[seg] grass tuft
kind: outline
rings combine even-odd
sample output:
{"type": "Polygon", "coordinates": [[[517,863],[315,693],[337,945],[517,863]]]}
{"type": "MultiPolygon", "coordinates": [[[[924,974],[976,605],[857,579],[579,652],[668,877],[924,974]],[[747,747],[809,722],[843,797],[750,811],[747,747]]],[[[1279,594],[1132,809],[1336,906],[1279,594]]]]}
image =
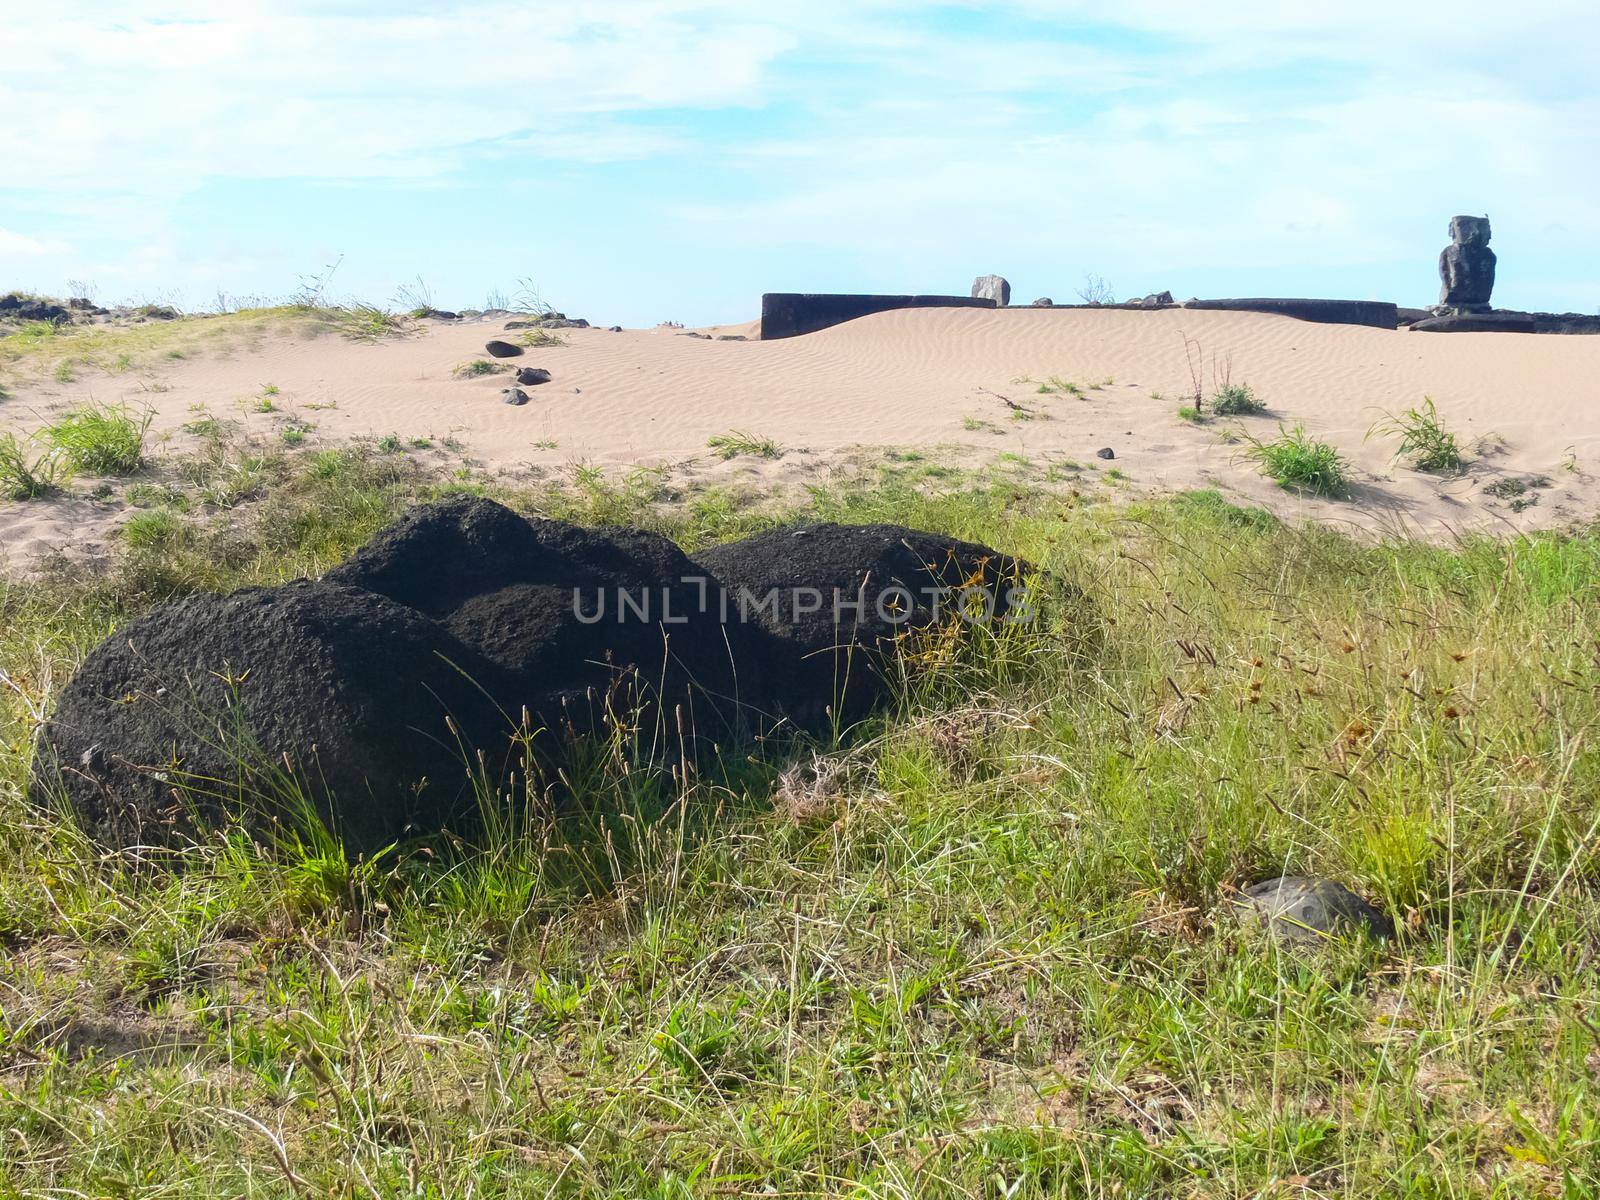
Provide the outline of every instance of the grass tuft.
{"type": "Polygon", "coordinates": [[[1311,437],[1302,425],[1297,425],[1290,431],[1280,425],[1278,437],[1269,441],[1249,437],[1245,455],[1259,464],[1260,471],[1284,488],[1299,488],[1324,496],[1337,497],[1346,493],[1349,484],[1348,467],[1344,459],[1331,444],[1311,437]]]}
{"type": "Polygon", "coordinates": [[[1455,435],[1444,427],[1431,398],[1426,397],[1421,406],[1408,409],[1399,415],[1389,414],[1370,428],[1366,437],[1383,436],[1399,437],[1400,441],[1395,457],[1409,459],[1416,470],[1435,473],[1451,473],[1459,471],[1463,464],[1463,458],[1455,435]]]}
{"type": "Polygon", "coordinates": [[[136,415],[125,406],[92,404],[76,410],[43,430],[42,437],[76,469],[95,475],[127,475],[139,470],[145,462],[145,437],[154,415],[148,411],[136,415]]]}
{"type": "Polygon", "coordinates": [[[727,460],[742,455],[770,459],[782,458],[784,450],[775,440],[736,430],[725,434],[713,435],[706,444],[722,459],[727,460]]]}
{"type": "Polygon", "coordinates": [[[68,468],[58,451],[48,448],[38,453],[31,452],[27,442],[10,433],[0,434],[0,498],[12,501],[22,501],[43,498],[58,492],[68,478],[68,468]]]}
{"type": "Polygon", "coordinates": [[[1221,385],[1214,392],[1210,401],[1213,414],[1221,416],[1238,416],[1259,414],[1266,411],[1266,403],[1259,398],[1248,384],[1227,382],[1221,385]]]}

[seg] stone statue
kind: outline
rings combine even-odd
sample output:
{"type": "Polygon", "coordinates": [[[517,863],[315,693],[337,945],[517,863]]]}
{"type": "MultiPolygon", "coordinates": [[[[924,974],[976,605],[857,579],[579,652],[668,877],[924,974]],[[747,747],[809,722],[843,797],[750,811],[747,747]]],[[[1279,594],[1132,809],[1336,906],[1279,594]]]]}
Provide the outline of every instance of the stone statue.
{"type": "Polygon", "coordinates": [[[1488,312],[1490,296],[1495,282],[1496,255],[1488,246],[1492,231],[1488,217],[1454,216],[1450,224],[1451,243],[1440,255],[1441,293],[1439,307],[1457,312],[1488,312]]]}
{"type": "Polygon", "coordinates": [[[1007,280],[997,275],[984,275],[976,278],[972,286],[971,297],[993,299],[999,307],[1009,306],[1011,288],[1007,280]]]}

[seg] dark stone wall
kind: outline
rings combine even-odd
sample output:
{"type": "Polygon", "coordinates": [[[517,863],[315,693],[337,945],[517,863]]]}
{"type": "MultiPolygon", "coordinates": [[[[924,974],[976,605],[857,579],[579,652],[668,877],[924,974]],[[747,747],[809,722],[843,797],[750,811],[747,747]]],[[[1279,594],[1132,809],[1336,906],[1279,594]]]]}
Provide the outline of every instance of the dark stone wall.
{"type": "Polygon", "coordinates": [[[909,308],[945,308],[949,307],[996,308],[994,299],[959,296],[767,293],[763,296],[761,334],[762,341],[806,334],[874,313],[909,308]]]}
{"type": "Polygon", "coordinates": [[[1387,302],[1292,298],[1241,298],[1237,299],[1190,300],[1183,306],[1191,309],[1260,312],[1276,314],[1319,323],[1352,324],[1392,330],[1398,326],[1399,316],[1397,305],[1387,302]]]}

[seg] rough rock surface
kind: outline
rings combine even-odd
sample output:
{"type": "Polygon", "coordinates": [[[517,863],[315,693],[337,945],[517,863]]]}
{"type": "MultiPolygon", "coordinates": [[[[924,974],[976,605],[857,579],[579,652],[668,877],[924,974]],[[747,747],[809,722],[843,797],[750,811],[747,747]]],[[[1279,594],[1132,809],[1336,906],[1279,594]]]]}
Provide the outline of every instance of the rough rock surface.
{"type": "Polygon", "coordinates": [[[1523,313],[1499,311],[1472,312],[1466,311],[1436,316],[1431,316],[1410,323],[1410,329],[1419,332],[1487,332],[1536,333],[1540,331],[1533,316],[1523,313]]]}
{"type": "Polygon", "coordinates": [[[991,299],[999,306],[1004,307],[1009,305],[1011,288],[1009,282],[1003,277],[996,275],[984,275],[976,278],[970,293],[972,297],[982,299],[991,299]]]}
{"type": "MultiPolygon", "coordinates": [[[[490,500],[462,497],[414,510],[325,576],[325,580],[375,591],[440,619],[458,638],[506,671],[502,706],[513,713],[526,705],[553,726],[563,720],[559,705],[590,688],[611,689],[628,668],[638,666],[642,682],[671,708],[681,705],[696,718],[685,731],[710,737],[739,723],[742,708],[761,704],[764,648],[753,629],[722,626],[723,601],[720,585],[663,536],[635,529],[590,530],[557,521],[526,519],[490,500]]],[[[583,724],[579,714],[567,714],[576,729],[583,724]]]]}
{"type": "Polygon", "coordinates": [[[114,846],[177,841],[216,822],[241,821],[263,834],[285,807],[287,780],[359,850],[439,829],[472,807],[468,763],[495,789],[528,766],[514,735],[520,726],[533,732],[533,766],[550,782],[577,738],[622,727],[655,755],[673,755],[788,721],[821,729],[833,715],[848,723],[886,693],[900,634],[974,609],[939,589],[962,589],[984,620],[1018,605],[1023,564],[984,547],[894,526],[813,525],[776,530],[690,558],[661,535],[630,529],[594,530],[519,515],[487,499],[459,497],[413,510],[319,580],[178,600],[125,627],[89,655],[39,734],[32,794],[43,803],[60,790],[94,836],[114,846]],[[750,609],[719,581],[725,577],[758,600],[777,590],[777,605],[750,609]]]}
{"type": "Polygon", "coordinates": [[[516,372],[515,379],[516,383],[523,386],[533,386],[549,382],[552,377],[548,370],[534,367],[523,367],[516,372]]]}
{"type": "Polygon", "coordinates": [[[519,387],[509,387],[501,390],[502,403],[513,406],[522,406],[527,404],[530,398],[526,392],[519,387]]]}
{"type": "MultiPolygon", "coordinates": [[[[775,683],[774,706],[803,728],[824,728],[832,717],[849,724],[883,696],[897,638],[959,613],[963,605],[954,593],[940,596],[939,590],[975,587],[988,597],[987,615],[1005,616],[1013,600],[1019,601],[1027,564],[982,546],[892,525],[807,524],[781,528],[701,552],[694,560],[722,582],[734,610],[774,639],[766,673],[775,683]]],[[[972,601],[985,598],[974,590],[972,601]]]]}
{"type": "Polygon", "coordinates": [[[485,348],[490,355],[496,358],[507,358],[521,356],[524,352],[522,347],[499,339],[494,339],[486,343],[485,348]]]}
{"type": "Polygon", "coordinates": [[[1440,299],[1440,306],[1458,309],[1487,309],[1494,286],[1497,258],[1488,245],[1492,233],[1488,217],[1458,216],[1452,218],[1450,225],[1451,244],[1441,252],[1439,264],[1442,285],[1440,299]]]}
{"type": "Polygon", "coordinates": [[[1032,304],[1033,307],[1053,307],[1054,301],[1049,297],[1039,297],[1032,304]]]}
{"type": "Polygon", "coordinates": [[[1246,921],[1265,922],[1272,936],[1295,942],[1316,942],[1351,933],[1364,933],[1375,938],[1385,938],[1393,935],[1393,925],[1384,914],[1341,883],[1324,878],[1305,876],[1285,876],[1264,881],[1242,891],[1234,902],[1241,916],[1246,921]]]}
{"type": "Polygon", "coordinates": [[[56,323],[70,319],[70,314],[67,309],[50,302],[18,293],[10,293],[0,297],[0,320],[20,321],[42,321],[56,323]]]}
{"type": "Polygon", "coordinates": [[[469,677],[489,678],[493,671],[431,618],[381,596],[331,584],[301,581],[276,589],[248,589],[229,596],[201,595],[176,601],[125,627],[90,654],[64,690],[56,710],[40,733],[35,789],[60,786],[87,831],[111,846],[162,843],[218,820],[239,820],[264,833],[272,800],[288,801],[281,782],[286,762],[324,818],[338,796],[338,821],[352,845],[378,847],[415,829],[438,829],[467,799],[462,757],[445,717],[487,739],[501,722],[469,677]]]}

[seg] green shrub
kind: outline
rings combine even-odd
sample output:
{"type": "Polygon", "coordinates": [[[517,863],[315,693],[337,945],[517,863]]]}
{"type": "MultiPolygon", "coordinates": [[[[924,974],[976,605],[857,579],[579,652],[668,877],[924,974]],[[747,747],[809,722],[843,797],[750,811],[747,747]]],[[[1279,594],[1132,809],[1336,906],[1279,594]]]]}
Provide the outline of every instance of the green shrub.
{"type": "Polygon", "coordinates": [[[181,519],[170,509],[141,510],[132,515],[122,527],[121,534],[125,542],[134,549],[151,550],[172,546],[179,540],[183,527],[181,519]]]}
{"type": "Polygon", "coordinates": [[[30,454],[25,443],[12,434],[0,435],[0,498],[17,501],[41,498],[57,491],[67,478],[67,468],[58,452],[48,449],[37,456],[30,454]]]}
{"type": "Polygon", "coordinates": [[[1304,489],[1324,496],[1341,496],[1348,488],[1348,465],[1333,446],[1310,436],[1302,425],[1297,424],[1292,430],[1285,430],[1280,424],[1278,437],[1268,442],[1252,438],[1245,455],[1259,464],[1261,472],[1283,487],[1304,489]]]}
{"type": "Polygon", "coordinates": [[[1385,419],[1373,425],[1366,436],[1399,436],[1400,442],[1395,458],[1408,458],[1416,469],[1424,472],[1445,473],[1461,470],[1463,460],[1455,435],[1447,430],[1440,421],[1433,401],[1426,396],[1422,406],[1409,409],[1398,415],[1386,414],[1385,419]]]}
{"type": "Polygon", "coordinates": [[[74,468],[96,475],[122,475],[137,471],[144,463],[144,440],[153,416],[148,412],[136,417],[125,407],[93,404],[72,412],[42,432],[46,441],[62,454],[74,468]]]}
{"type": "Polygon", "coordinates": [[[1215,414],[1225,416],[1253,415],[1266,411],[1266,405],[1247,383],[1225,383],[1217,390],[1212,399],[1212,409],[1215,414]]]}

